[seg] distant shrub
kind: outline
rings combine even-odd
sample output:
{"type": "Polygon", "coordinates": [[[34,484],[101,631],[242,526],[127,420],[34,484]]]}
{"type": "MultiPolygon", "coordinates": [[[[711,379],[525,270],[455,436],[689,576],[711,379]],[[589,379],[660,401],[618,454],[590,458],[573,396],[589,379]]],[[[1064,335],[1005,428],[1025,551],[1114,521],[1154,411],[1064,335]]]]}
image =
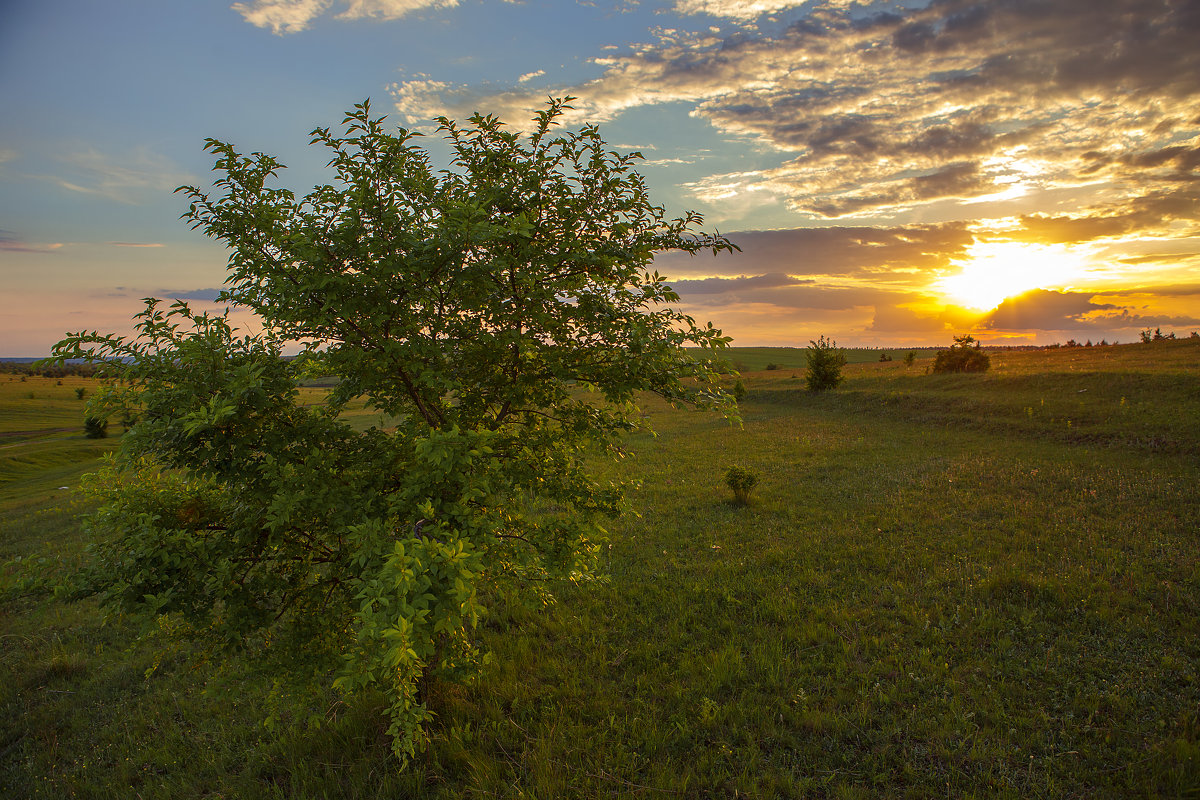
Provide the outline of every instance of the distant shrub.
{"type": "Polygon", "coordinates": [[[990,359],[980,348],[980,343],[968,334],[960,336],[954,336],[954,343],[948,350],[938,351],[933,367],[933,373],[962,372],[983,372],[988,370],[990,366],[990,359]]]}
{"type": "Polygon", "coordinates": [[[777,370],[781,369],[781,365],[771,362],[766,365],[765,369],[770,371],[777,370]]]}
{"type": "Polygon", "coordinates": [[[725,482],[733,492],[736,502],[742,505],[748,505],[750,493],[756,486],[759,479],[757,473],[735,466],[729,468],[725,475],[725,482]]]}
{"type": "Polygon", "coordinates": [[[108,420],[91,416],[87,416],[85,420],[84,426],[86,438],[94,439],[107,438],[108,420]]]}
{"type": "Polygon", "coordinates": [[[916,359],[916,355],[914,351],[910,351],[905,355],[904,359],[904,363],[906,367],[910,367],[914,364],[916,359]]]}
{"type": "Polygon", "coordinates": [[[733,388],[733,395],[736,401],[740,403],[744,398],[746,394],[746,389],[743,381],[739,378],[736,382],[733,388]]]}
{"type": "Polygon", "coordinates": [[[828,340],[822,335],[817,341],[811,340],[806,352],[808,370],[806,376],[807,389],[816,392],[834,389],[844,380],[841,371],[846,362],[845,356],[833,340],[828,340]]]}
{"type": "Polygon", "coordinates": [[[1148,328],[1140,331],[1141,342],[1146,343],[1153,341],[1173,340],[1177,337],[1173,331],[1166,334],[1162,333],[1161,328],[1156,328],[1152,331],[1148,328]]]}
{"type": "Polygon", "coordinates": [[[86,395],[86,387],[78,387],[75,389],[75,393],[78,400],[83,400],[86,395]]]}
{"type": "Polygon", "coordinates": [[[879,358],[879,362],[883,363],[884,362],[889,362],[893,361],[893,357],[887,352],[882,352],[879,358]]]}

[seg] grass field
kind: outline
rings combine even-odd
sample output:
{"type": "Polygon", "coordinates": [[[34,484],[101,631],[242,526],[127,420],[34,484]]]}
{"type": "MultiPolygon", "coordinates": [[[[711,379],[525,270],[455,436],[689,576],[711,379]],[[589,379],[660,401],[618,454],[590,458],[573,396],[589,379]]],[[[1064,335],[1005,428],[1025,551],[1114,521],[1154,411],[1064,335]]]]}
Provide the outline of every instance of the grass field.
{"type": "MultiPolygon", "coordinates": [[[[730,349],[729,360],[734,367],[741,371],[765,371],[769,368],[792,372],[804,370],[807,362],[806,347],[739,347],[730,349]]],[[[902,361],[907,353],[912,352],[916,360],[933,359],[936,349],[922,348],[898,348],[885,350],[865,349],[848,349],[843,351],[848,364],[879,362],[881,354],[886,354],[896,361],[902,361]]]]}
{"type": "Polygon", "coordinates": [[[365,797],[1199,797],[1200,782],[1200,342],[1186,340],[1115,347],[996,353],[983,375],[928,375],[928,362],[851,363],[841,389],[817,396],[804,391],[802,349],[795,364],[757,349],[732,354],[752,368],[769,359],[785,368],[745,374],[744,428],[649,400],[646,407],[659,437],[631,436],[619,473],[643,480],[633,515],[612,524],[606,583],[560,591],[558,604],[539,616],[499,611],[483,630],[496,659],[477,686],[441,688],[433,745],[424,760],[398,774],[376,702],[291,698],[245,662],[213,663],[136,638],[136,621],[102,619],[92,600],[55,596],[54,583],[85,558],[77,499],[65,491],[115,440],[83,440],[71,380],[0,384],[0,431],[23,432],[0,443],[0,797],[365,797]],[[762,478],[747,509],[732,504],[721,474],[732,464],[756,471],[762,478]],[[281,711],[273,728],[259,723],[271,704],[281,711]]]}

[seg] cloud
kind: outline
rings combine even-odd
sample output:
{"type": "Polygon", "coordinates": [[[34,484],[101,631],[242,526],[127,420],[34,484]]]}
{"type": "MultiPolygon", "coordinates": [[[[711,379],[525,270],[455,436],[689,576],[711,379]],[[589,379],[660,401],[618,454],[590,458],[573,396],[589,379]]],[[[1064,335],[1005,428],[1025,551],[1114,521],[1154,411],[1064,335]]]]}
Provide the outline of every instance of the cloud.
{"type": "Polygon", "coordinates": [[[1194,326],[1200,324],[1200,318],[1193,313],[1174,314],[1152,308],[1150,301],[1157,305],[1164,298],[1178,297],[1193,298],[1200,297],[1200,285],[1155,287],[1151,290],[1130,290],[1119,292],[1065,292],[1037,290],[1006,300],[982,321],[983,328],[999,330],[1053,331],[1106,336],[1129,335],[1129,331],[1160,326],[1194,326]],[[1095,302],[1100,295],[1106,299],[1125,302],[1095,302]]]}
{"type": "Polygon", "coordinates": [[[49,253],[62,247],[63,243],[37,243],[25,241],[11,232],[0,229],[0,252],[39,253],[49,253]]]}
{"type": "Polygon", "coordinates": [[[946,333],[955,329],[959,321],[943,312],[923,314],[913,309],[897,305],[877,305],[869,330],[886,334],[925,334],[946,333]]]}
{"type": "Polygon", "coordinates": [[[306,29],[310,21],[325,12],[331,4],[329,0],[257,0],[251,4],[235,3],[230,7],[241,14],[246,21],[258,27],[271,29],[275,34],[296,33],[306,29]]]}
{"type": "Polygon", "coordinates": [[[162,297],[178,300],[187,300],[210,303],[216,301],[217,297],[221,294],[222,290],[215,288],[204,288],[200,289],[181,290],[179,289],[160,289],[155,292],[149,293],[151,296],[162,297]]]}
{"type": "Polygon", "coordinates": [[[665,254],[655,260],[655,268],[666,276],[681,298],[680,307],[697,317],[719,315],[719,323],[738,331],[740,342],[778,342],[782,336],[803,340],[832,332],[858,341],[877,340],[902,332],[916,337],[942,333],[967,320],[967,312],[945,308],[926,293],[927,272],[948,266],[963,255],[976,238],[964,223],[889,227],[835,227],[733,232],[727,236],[743,250],[713,259],[676,253],[665,254]],[[937,311],[915,312],[906,306],[932,306],[937,311]]]}
{"type": "Polygon", "coordinates": [[[1118,260],[1122,263],[1133,265],[1151,263],[1177,263],[1181,261],[1200,259],[1200,252],[1185,252],[1152,253],[1125,257],[1118,260]]]}
{"type": "MultiPolygon", "coordinates": [[[[886,227],[834,227],[734,232],[727,237],[741,248],[741,252],[723,253],[717,263],[723,272],[768,274],[796,276],[852,277],[909,284],[916,277],[923,284],[925,273],[949,266],[952,261],[963,256],[976,237],[964,222],[886,227]]],[[[712,274],[713,260],[670,252],[656,259],[654,266],[666,275],[712,274]]]]}
{"type": "Polygon", "coordinates": [[[802,5],[806,0],[676,0],[674,10],[678,13],[687,15],[699,14],[743,20],[751,20],[765,14],[802,5]]]}
{"type": "Polygon", "coordinates": [[[545,75],[545,70],[540,69],[535,71],[523,74],[518,79],[518,83],[524,83],[541,76],[545,75]]]}
{"type": "Polygon", "coordinates": [[[1064,292],[1039,289],[1005,300],[984,319],[983,326],[992,329],[1017,330],[1068,330],[1086,327],[1095,323],[1088,318],[1101,311],[1120,311],[1114,304],[1100,304],[1093,302],[1094,293],[1064,292]]]}
{"type": "MultiPolygon", "coordinates": [[[[333,4],[332,0],[256,0],[251,3],[234,3],[231,8],[241,14],[246,21],[261,28],[269,28],[277,35],[302,32],[312,21],[326,12],[333,4]]],[[[434,8],[448,8],[458,5],[458,0],[340,0],[340,4],[345,9],[337,15],[337,19],[367,19],[394,20],[416,11],[434,8]]]]}
{"type": "Polygon", "coordinates": [[[155,193],[170,192],[180,185],[194,180],[194,176],[182,170],[169,159],[143,148],[117,155],[103,153],[92,147],[59,157],[63,170],[61,174],[35,176],[73,192],[95,195],[126,204],[137,204],[147,189],[155,193]]]}
{"type": "Polygon", "coordinates": [[[222,290],[217,288],[195,288],[191,289],[163,288],[151,289],[143,287],[114,286],[108,289],[91,291],[91,296],[101,298],[120,298],[141,300],[150,297],[206,303],[214,303],[222,290]]]}
{"type": "MultiPolygon", "coordinates": [[[[757,172],[706,176],[695,183],[698,192],[717,187],[769,193],[808,218],[894,217],[938,204],[1030,196],[1086,186],[1098,207],[1142,197],[1161,206],[1177,205],[1176,220],[1194,209],[1200,151],[1200,53],[1200,4],[1167,0],[1058,0],[1052,3],[999,0],[939,0],[923,7],[864,16],[864,8],[845,2],[790,3],[783,0],[677,0],[676,12],[745,19],[774,12],[779,22],[722,33],[665,28],[624,54],[593,59],[603,75],[560,91],[578,96],[576,112],[566,121],[605,121],[636,107],[681,102],[727,135],[750,137],[781,154],[782,162],[757,172]]],[[[443,114],[459,118],[481,109],[508,120],[525,120],[545,96],[511,86],[466,86],[429,81],[394,85],[398,110],[413,120],[443,114]]],[[[1097,230],[1133,230],[1153,222],[1149,213],[1097,223],[1097,230]]],[[[1080,223],[1069,236],[1088,236],[1088,223],[1080,223]]]]}
{"type": "Polygon", "coordinates": [[[1047,243],[1075,243],[1124,236],[1131,233],[1169,230],[1175,220],[1193,224],[1200,215],[1200,180],[1193,185],[1178,185],[1141,194],[1116,203],[1095,205],[1079,213],[1064,215],[1037,213],[1020,216],[1021,229],[1009,233],[1010,238],[1047,243]]]}
{"type": "Polygon", "coordinates": [[[729,278],[721,277],[697,279],[681,279],[670,283],[677,292],[692,295],[699,294],[726,293],[746,289],[771,288],[809,283],[813,281],[798,279],[780,272],[755,276],[741,276],[729,278]]]}
{"type": "Polygon", "coordinates": [[[165,247],[165,245],[161,243],[147,243],[125,242],[117,242],[115,241],[107,243],[113,246],[121,247],[140,248],[158,248],[165,247]]]}

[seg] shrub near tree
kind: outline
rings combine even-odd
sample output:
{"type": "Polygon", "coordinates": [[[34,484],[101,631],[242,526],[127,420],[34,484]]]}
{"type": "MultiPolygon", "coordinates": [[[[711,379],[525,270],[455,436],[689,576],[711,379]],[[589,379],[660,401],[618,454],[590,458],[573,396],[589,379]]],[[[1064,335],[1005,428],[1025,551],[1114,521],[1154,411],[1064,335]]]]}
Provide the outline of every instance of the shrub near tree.
{"type": "Polygon", "coordinates": [[[973,336],[966,334],[954,337],[954,344],[947,350],[940,351],[936,354],[933,369],[934,373],[959,372],[983,372],[990,368],[990,357],[982,351],[979,343],[973,336]]]}
{"type": "Polygon", "coordinates": [[[223,318],[149,301],[132,340],[93,333],[73,335],[55,347],[57,360],[89,358],[121,391],[138,416],[113,467],[90,484],[103,503],[90,524],[100,535],[97,587],[111,607],[179,619],[165,627],[253,653],[297,686],[332,683],[344,693],[380,692],[387,700],[394,751],[405,762],[424,744],[434,682],[474,678],[485,659],[475,629],[496,599],[542,605],[557,581],[583,581],[595,574],[604,518],[623,509],[622,487],[589,474],[584,457],[640,425],[636,393],[649,391],[673,401],[735,414],[732,400],[719,386],[724,335],[673,309],[678,297],[650,265],[656,252],[728,251],[727,239],[698,232],[699,215],[670,219],[650,200],[632,155],[609,152],[593,125],[574,133],[554,130],[565,103],[552,100],[525,138],[508,131],[494,117],[474,116],[463,126],[442,118],[439,129],[452,148],[452,168],[436,173],[408,130],[388,134],[365,102],[347,114],[343,136],[318,128],[312,139],[329,149],[337,181],[300,198],[271,184],[283,166],[268,154],[241,155],[230,144],[208,139],[220,176],[213,194],[188,186],[188,221],[232,249],[223,300],[251,309],[263,320],[263,335],[241,335],[223,318]],[[313,372],[341,377],[323,409],[297,404],[297,378],[313,372]],[[357,432],[338,418],[354,397],[390,416],[395,427],[357,432]],[[280,358],[287,341],[309,342],[295,361],[280,358]]]}
{"type": "Polygon", "coordinates": [[[817,392],[835,389],[844,379],[841,372],[846,362],[845,356],[833,340],[827,340],[822,334],[817,341],[810,340],[810,345],[806,350],[807,367],[806,384],[810,391],[817,392]]]}
{"type": "Polygon", "coordinates": [[[91,439],[107,438],[108,421],[106,419],[89,415],[85,417],[84,423],[85,437],[91,439]]]}

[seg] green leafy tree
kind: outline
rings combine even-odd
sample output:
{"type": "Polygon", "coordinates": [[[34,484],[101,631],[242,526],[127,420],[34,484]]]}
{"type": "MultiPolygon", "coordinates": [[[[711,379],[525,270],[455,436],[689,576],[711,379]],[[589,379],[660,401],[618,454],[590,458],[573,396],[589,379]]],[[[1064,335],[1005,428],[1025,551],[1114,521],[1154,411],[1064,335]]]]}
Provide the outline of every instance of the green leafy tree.
{"type": "Polygon", "coordinates": [[[980,349],[980,343],[968,334],[954,336],[954,344],[947,350],[940,351],[936,354],[933,369],[934,373],[961,372],[983,372],[990,368],[990,357],[980,349]]]}
{"type": "Polygon", "coordinates": [[[191,203],[185,218],[232,250],[223,300],[254,311],[265,325],[262,335],[239,334],[225,317],[194,313],[186,304],[147,302],[133,339],[89,333],[72,335],[55,347],[55,358],[95,362],[138,419],[108,472],[90,482],[103,504],[90,523],[99,536],[98,586],[113,607],[176,618],[175,628],[252,652],[302,684],[332,681],[343,692],[378,691],[388,699],[395,753],[405,762],[424,744],[432,682],[475,677],[484,661],[476,626],[495,601],[545,603],[557,581],[584,581],[595,574],[605,518],[624,508],[623,485],[595,478],[585,466],[598,450],[616,453],[619,435],[639,427],[638,392],[734,415],[733,399],[720,389],[723,335],[672,308],[678,296],[650,266],[655,253],[729,250],[727,239],[698,232],[699,214],[671,220],[649,197],[635,166],[639,155],[608,151],[594,125],[563,133],[555,127],[567,101],[551,101],[526,137],[509,131],[495,117],[475,115],[466,125],[438,120],[453,155],[449,170],[436,171],[410,131],[387,132],[365,102],[346,115],[344,136],[319,127],[312,139],[329,150],[336,181],[302,197],[271,185],[284,165],[260,152],[246,157],[221,140],[206,140],[220,174],[213,193],[182,186],[191,203]],[[297,404],[297,379],[313,373],[340,377],[324,408],[297,404]],[[388,427],[356,431],[338,416],[357,397],[388,417],[388,427]],[[307,343],[296,360],[280,358],[286,342],[307,343]]]}
{"type": "Polygon", "coordinates": [[[810,345],[806,350],[807,367],[806,384],[809,391],[818,392],[834,389],[843,382],[842,369],[846,362],[845,354],[837,346],[835,341],[826,339],[822,334],[817,341],[810,340],[810,345]]]}

